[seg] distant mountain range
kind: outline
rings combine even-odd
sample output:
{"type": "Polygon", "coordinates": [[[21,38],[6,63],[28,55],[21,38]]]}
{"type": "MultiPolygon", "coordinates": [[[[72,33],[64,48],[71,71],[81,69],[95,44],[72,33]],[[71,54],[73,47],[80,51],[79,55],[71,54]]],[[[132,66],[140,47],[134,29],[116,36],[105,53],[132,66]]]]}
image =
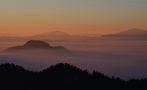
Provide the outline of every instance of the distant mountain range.
{"type": "Polygon", "coordinates": [[[66,40],[66,41],[70,40],[68,41],[75,40],[75,41],[82,40],[88,40],[95,37],[96,36],[98,35],[71,35],[65,32],[59,31],[54,31],[52,32],[48,32],[35,35],[28,37],[26,38],[33,39],[47,40],[52,41],[62,41],[66,40]]]}
{"type": "Polygon", "coordinates": [[[59,31],[55,31],[51,32],[43,33],[35,35],[29,37],[27,38],[36,39],[49,40],[65,40],[72,37],[71,36],[71,35],[67,33],[59,31]]]}
{"type": "Polygon", "coordinates": [[[97,35],[71,35],[65,32],[57,31],[43,33],[35,35],[23,37],[17,36],[0,36],[0,41],[19,41],[26,40],[24,41],[29,40],[37,40],[35,39],[39,40],[54,41],[69,41],[67,40],[72,41],[70,40],[74,41],[89,40],[96,40],[97,38],[102,39],[115,39],[122,40],[120,39],[125,40],[147,40],[147,30],[139,29],[128,29],[130,30],[126,30],[118,33],[113,34],[101,35],[103,36],[97,35]]]}
{"type": "Polygon", "coordinates": [[[67,52],[68,50],[62,46],[52,46],[46,42],[39,40],[31,40],[27,42],[23,45],[21,46],[19,46],[11,47],[4,50],[4,52],[15,52],[13,53],[17,52],[21,52],[26,51],[24,52],[29,51],[40,51],[41,50],[51,52],[67,52]]]}
{"type": "Polygon", "coordinates": [[[121,39],[128,40],[126,39],[131,40],[147,40],[147,31],[142,29],[130,29],[128,30],[114,34],[102,35],[101,39],[121,39]]]}

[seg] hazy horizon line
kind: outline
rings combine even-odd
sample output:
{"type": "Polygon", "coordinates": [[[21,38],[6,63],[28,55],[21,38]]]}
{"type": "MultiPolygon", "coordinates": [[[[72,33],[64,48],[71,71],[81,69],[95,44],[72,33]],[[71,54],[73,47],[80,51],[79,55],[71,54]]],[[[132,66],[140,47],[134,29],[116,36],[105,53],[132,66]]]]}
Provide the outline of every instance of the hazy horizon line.
{"type": "Polygon", "coordinates": [[[125,31],[133,29],[138,29],[147,31],[147,29],[141,28],[129,28],[127,29],[123,30],[125,29],[118,31],[113,32],[109,33],[111,32],[105,33],[84,33],[74,34],[70,32],[65,31],[55,30],[48,31],[35,33],[28,35],[18,34],[20,35],[16,34],[9,34],[1,33],[0,31],[0,37],[29,37],[43,34],[48,34],[56,32],[59,32],[67,34],[71,36],[86,36],[91,35],[89,36],[94,36],[98,35],[98,36],[110,34],[114,34],[125,31]]]}

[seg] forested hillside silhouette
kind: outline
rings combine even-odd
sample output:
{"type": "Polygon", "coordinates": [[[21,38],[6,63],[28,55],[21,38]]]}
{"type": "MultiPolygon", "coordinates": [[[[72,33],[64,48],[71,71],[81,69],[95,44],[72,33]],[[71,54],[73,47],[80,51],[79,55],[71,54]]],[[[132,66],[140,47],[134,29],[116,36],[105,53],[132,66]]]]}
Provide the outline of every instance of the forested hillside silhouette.
{"type": "Polygon", "coordinates": [[[1,64],[0,67],[0,89],[3,90],[147,90],[147,79],[137,80],[129,80],[127,81],[119,79],[121,78],[109,77],[99,72],[95,71],[94,71],[91,73],[85,70],[82,70],[74,66],[64,63],[60,63],[43,70],[39,72],[35,72],[27,70],[20,66],[12,64],[6,63],[8,64],[1,64]]]}

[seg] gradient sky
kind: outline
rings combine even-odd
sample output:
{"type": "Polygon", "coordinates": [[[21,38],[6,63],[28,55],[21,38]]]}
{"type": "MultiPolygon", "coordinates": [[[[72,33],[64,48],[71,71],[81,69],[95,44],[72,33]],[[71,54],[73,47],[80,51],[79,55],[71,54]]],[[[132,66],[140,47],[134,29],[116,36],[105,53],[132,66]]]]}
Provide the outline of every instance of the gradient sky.
{"type": "Polygon", "coordinates": [[[28,35],[40,33],[44,32],[57,31],[64,31],[73,34],[101,34],[118,32],[126,29],[135,28],[140,28],[147,29],[147,0],[0,0],[0,34],[17,35],[28,35]]]}

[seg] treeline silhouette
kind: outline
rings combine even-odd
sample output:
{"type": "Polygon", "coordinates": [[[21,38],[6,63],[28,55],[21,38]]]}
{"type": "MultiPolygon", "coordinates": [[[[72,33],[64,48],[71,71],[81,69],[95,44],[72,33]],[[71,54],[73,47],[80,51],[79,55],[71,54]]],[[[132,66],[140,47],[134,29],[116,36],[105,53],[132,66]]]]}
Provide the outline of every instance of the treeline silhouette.
{"type": "Polygon", "coordinates": [[[35,72],[27,70],[20,66],[12,64],[6,63],[8,64],[1,64],[0,67],[0,90],[147,90],[147,79],[145,79],[137,80],[137,79],[125,81],[120,79],[121,78],[109,77],[99,72],[95,71],[94,71],[91,73],[87,72],[86,70],[82,70],[74,66],[64,63],[60,63],[56,65],[50,67],[40,72],[35,72]]]}

